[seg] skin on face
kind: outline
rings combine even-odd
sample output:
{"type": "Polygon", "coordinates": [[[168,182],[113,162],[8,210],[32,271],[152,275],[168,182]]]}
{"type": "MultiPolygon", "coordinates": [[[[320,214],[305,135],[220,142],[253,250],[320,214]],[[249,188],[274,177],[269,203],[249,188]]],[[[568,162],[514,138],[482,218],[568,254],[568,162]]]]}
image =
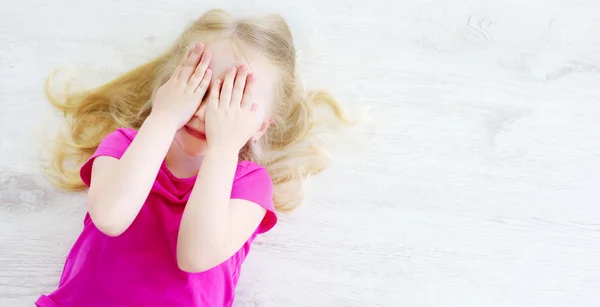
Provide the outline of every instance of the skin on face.
{"type": "MultiPolygon", "coordinates": [[[[262,118],[263,124],[259,130],[254,134],[253,139],[258,139],[263,135],[270,123],[269,113],[274,102],[275,87],[277,80],[277,73],[273,66],[269,64],[264,57],[252,51],[246,50],[234,50],[228,40],[222,40],[207,45],[205,52],[211,52],[212,58],[209,68],[213,71],[213,79],[224,79],[228,69],[234,66],[238,69],[240,65],[248,66],[248,72],[254,74],[256,80],[254,92],[254,102],[257,106],[256,113],[262,118]]],[[[185,126],[177,131],[173,144],[167,155],[167,164],[173,173],[178,173],[184,177],[195,174],[200,164],[207,145],[206,138],[201,136],[205,133],[205,124],[206,104],[211,87],[209,88],[198,111],[185,126]],[[176,171],[180,169],[190,171],[176,171]]]]}

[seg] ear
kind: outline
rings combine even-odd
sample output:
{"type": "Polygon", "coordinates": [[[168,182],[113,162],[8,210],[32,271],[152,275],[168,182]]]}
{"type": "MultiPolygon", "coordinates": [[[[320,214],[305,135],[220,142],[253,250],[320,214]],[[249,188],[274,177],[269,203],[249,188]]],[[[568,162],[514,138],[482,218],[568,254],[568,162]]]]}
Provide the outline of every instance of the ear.
{"type": "Polygon", "coordinates": [[[252,141],[256,141],[260,139],[264,134],[272,123],[273,123],[273,119],[269,119],[262,122],[260,127],[257,131],[252,137],[251,139],[252,141]]]}

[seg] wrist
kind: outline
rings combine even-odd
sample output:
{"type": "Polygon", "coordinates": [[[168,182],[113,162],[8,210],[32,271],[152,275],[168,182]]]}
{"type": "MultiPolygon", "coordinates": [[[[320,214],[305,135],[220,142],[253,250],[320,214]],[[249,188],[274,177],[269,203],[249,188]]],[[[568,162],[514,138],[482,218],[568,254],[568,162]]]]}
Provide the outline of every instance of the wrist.
{"type": "Polygon", "coordinates": [[[174,135],[180,127],[177,127],[172,120],[168,117],[161,114],[152,112],[146,119],[144,122],[144,125],[155,127],[160,130],[167,134],[171,134],[174,135]]]}

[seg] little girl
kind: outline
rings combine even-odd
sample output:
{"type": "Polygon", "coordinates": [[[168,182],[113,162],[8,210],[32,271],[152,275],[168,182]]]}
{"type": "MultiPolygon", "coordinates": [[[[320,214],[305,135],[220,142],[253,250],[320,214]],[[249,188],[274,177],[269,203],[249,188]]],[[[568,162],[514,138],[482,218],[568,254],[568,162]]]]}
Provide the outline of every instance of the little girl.
{"type": "Polygon", "coordinates": [[[170,51],[94,90],[70,95],[63,103],[49,96],[51,101],[67,115],[69,131],[58,138],[49,175],[58,186],[71,190],[89,188],[84,229],[67,257],[58,289],[37,299],[36,305],[57,307],[168,306],[231,306],[242,265],[256,236],[270,230],[277,222],[276,209],[291,209],[302,201],[304,180],[327,167],[328,155],[317,132],[333,123],[348,123],[339,106],[327,93],[319,91],[305,93],[296,77],[296,56],[289,27],[281,17],[272,15],[251,19],[236,20],[222,10],[213,10],[204,14],[185,31],[170,51]],[[313,111],[320,104],[334,111],[318,122],[313,111]]]}

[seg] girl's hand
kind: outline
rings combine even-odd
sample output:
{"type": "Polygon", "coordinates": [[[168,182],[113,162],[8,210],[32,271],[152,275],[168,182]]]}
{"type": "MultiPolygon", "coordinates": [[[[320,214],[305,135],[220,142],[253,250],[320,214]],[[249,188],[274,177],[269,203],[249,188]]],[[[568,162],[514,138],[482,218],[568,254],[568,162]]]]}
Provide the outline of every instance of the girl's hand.
{"type": "Polygon", "coordinates": [[[261,121],[256,111],[256,106],[253,101],[254,76],[247,73],[247,68],[242,65],[237,71],[235,67],[230,68],[224,80],[221,89],[221,80],[218,79],[213,82],[207,106],[205,123],[208,148],[218,148],[218,150],[231,151],[238,152],[259,129],[261,121]]]}
{"type": "Polygon", "coordinates": [[[198,109],[210,83],[212,76],[212,72],[208,67],[212,55],[208,52],[204,52],[204,45],[200,42],[190,50],[176,69],[170,79],[157,90],[153,103],[152,112],[174,128],[178,129],[184,126],[191,118],[198,109]]]}

